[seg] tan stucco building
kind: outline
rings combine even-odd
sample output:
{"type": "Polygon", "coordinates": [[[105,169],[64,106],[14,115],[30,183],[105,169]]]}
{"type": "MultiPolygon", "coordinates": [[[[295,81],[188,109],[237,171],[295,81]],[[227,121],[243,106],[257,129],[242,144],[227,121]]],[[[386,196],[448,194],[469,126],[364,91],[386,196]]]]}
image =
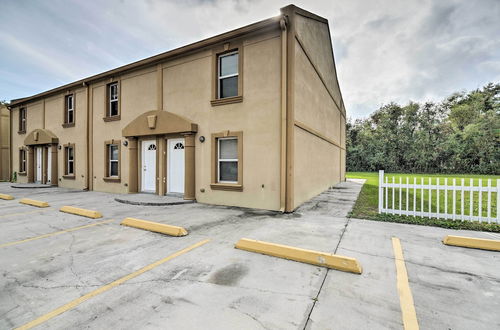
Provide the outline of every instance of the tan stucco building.
{"type": "Polygon", "coordinates": [[[10,106],[12,127],[12,170],[17,172],[18,181],[47,183],[64,187],[118,193],[149,192],[159,194],[182,194],[185,199],[194,199],[202,203],[291,211],[304,202],[345,178],[345,110],[337,79],[330,34],[327,20],[294,6],[281,8],[281,16],[268,19],[29,97],[12,101],[10,106]]]}

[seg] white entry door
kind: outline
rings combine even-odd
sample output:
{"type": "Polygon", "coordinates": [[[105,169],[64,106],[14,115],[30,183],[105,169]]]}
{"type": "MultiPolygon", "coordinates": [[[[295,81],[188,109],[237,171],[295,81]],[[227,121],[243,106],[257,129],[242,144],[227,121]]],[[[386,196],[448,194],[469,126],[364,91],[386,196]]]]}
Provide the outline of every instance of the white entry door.
{"type": "Polygon", "coordinates": [[[184,138],[178,139],[168,139],[168,154],[167,158],[168,162],[168,167],[167,184],[168,188],[167,192],[178,193],[184,193],[184,177],[185,169],[184,146],[184,138]]]}
{"type": "Polygon", "coordinates": [[[42,181],[42,147],[36,147],[35,152],[36,150],[36,175],[35,182],[37,183],[41,183],[42,181]]]}
{"type": "Polygon", "coordinates": [[[49,146],[47,149],[47,184],[51,184],[51,175],[52,159],[52,155],[51,151],[52,146],[49,146]]]}
{"type": "Polygon", "coordinates": [[[142,177],[141,175],[142,183],[142,192],[156,192],[156,152],[157,148],[155,140],[148,140],[142,142],[142,177]]]}

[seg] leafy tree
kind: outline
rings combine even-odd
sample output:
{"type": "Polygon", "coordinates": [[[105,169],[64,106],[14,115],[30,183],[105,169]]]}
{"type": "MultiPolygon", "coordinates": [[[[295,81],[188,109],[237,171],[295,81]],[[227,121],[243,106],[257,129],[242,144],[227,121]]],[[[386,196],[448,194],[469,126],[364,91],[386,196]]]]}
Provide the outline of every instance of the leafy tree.
{"type": "Polygon", "coordinates": [[[440,103],[426,103],[422,104],[411,102],[404,106],[393,103],[382,106],[366,119],[350,120],[347,124],[347,171],[375,171],[381,169],[393,172],[498,174],[500,170],[500,84],[489,83],[481,89],[468,92],[460,92],[452,94],[440,103]]]}

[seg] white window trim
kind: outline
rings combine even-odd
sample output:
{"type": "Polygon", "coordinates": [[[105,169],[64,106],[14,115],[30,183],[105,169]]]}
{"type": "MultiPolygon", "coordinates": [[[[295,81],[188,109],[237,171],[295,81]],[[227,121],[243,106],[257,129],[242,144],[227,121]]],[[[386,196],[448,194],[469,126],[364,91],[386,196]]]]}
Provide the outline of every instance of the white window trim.
{"type": "Polygon", "coordinates": [[[66,96],[66,112],[67,110],[66,117],[66,123],[68,123],[69,124],[74,122],[74,100],[73,94],[66,96]],[[69,121],[69,113],[72,112],[73,118],[72,117],[73,121],[69,121]],[[71,98],[71,107],[69,107],[69,101],[71,98]]]}
{"type": "Polygon", "coordinates": [[[111,177],[119,177],[119,158],[115,160],[112,159],[112,146],[115,146],[119,153],[119,146],[116,144],[109,144],[108,147],[108,176],[111,177]],[[114,161],[115,162],[118,164],[117,168],[118,172],[116,175],[111,175],[111,171],[112,167],[111,165],[114,161]]]}
{"type": "Polygon", "coordinates": [[[116,115],[112,115],[111,113],[112,105],[113,102],[116,102],[118,106],[119,93],[118,83],[116,82],[117,83],[112,83],[108,85],[109,104],[108,107],[108,116],[110,117],[119,115],[119,112],[118,107],[117,105],[117,109],[118,113],[116,115]],[[112,90],[112,87],[115,86],[116,86],[116,94],[113,98],[112,90]]]}
{"type": "Polygon", "coordinates": [[[21,158],[21,165],[20,172],[22,173],[26,172],[26,150],[20,150],[21,158]]]}
{"type": "Polygon", "coordinates": [[[238,144],[239,142],[237,137],[230,137],[222,138],[222,137],[217,139],[217,148],[218,146],[217,154],[218,152],[217,159],[217,182],[220,183],[227,183],[236,184],[239,182],[237,181],[225,181],[220,179],[220,163],[223,162],[235,162],[239,162],[238,158],[234,159],[221,159],[220,156],[221,150],[220,145],[220,141],[223,140],[236,140],[238,144]]]}
{"type": "Polygon", "coordinates": [[[26,120],[27,112],[26,107],[22,107],[20,108],[21,118],[21,127],[20,131],[26,131],[26,120]]]}
{"type": "Polygon", "coordinates": [[[239,75],[239,60],[240,62],[239,54],[238,50],[235,51],[219,55],[217,61],[217,75],[218,79],[217,84],[218,82],[217,88],[218,98],[221,98],[221,80],[228,78],[234,77],[238,77],[239,75]],[[234,74],[232,74],[221,76],[221,58],[226,57],[234,54],[238,54],[237,72],[234,74]]]}
{"type": "Polygon", "coordinates": [[[66,175],[74,175],[75,171],[74,166],[74,157],[75,157],[74,153],[74,149],[72,146],[68,146],[66,152],[66,163],[67,161],[66,168],[66,175]],[[72,163],[73,165],[73,170],[74,171],[70,172],[70,168],[69,164],[72,163]],[[70,159],[70,148],[72,151],[73,155],[73,159],[70,159]]]}

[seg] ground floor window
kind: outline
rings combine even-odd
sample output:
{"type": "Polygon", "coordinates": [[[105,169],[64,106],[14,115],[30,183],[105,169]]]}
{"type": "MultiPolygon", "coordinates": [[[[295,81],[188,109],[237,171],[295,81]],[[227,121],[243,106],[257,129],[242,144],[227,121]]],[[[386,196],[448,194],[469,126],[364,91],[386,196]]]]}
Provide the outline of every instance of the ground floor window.
{"type": "Polygon", "coordinates": [[[104,181],[114,181],[119,180],[120,176],[120,140],[111,140],[105,142],[105,174],[104,181]]]}
{"type": "Polygon", "coordinates": [[[19,150],[19,172],[24,173],[26,172],[26,150],[23,148],[19,150]]]}
{"type": "Polygon", "coordinates": [[[227,138],[218,138],[218,178],[217,182],[226,183],[238,183],[238,154],[237,150],[238,139],[234,137],[229,137],[227,138]]]}
{"type": "Polygon", "coordinates": [[[68,176],[74,176],[75,174],[75,148],[74,144],[69,144],[64,146],[65,162],[65,175],[68,176]]]}
{"type": "Polygon", "coordinates": [[[212,134],[213,152],[213,160],[212,189],[235,190],[242,190],[242,152],[243,136],[242,132],[235,132],[225,131],[227,132],[212,134]]]}

